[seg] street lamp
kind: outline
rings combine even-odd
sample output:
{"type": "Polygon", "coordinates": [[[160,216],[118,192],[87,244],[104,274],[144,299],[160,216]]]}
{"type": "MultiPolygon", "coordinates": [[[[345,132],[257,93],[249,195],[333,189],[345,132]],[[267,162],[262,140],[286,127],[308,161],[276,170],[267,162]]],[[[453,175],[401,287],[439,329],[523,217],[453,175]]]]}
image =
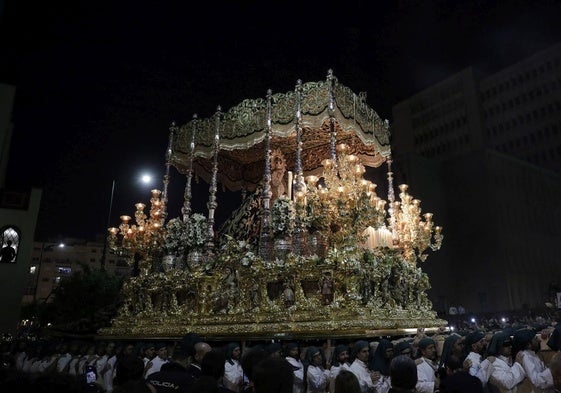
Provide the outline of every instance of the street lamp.
{"type": "MultiPolygon", "coordinates": [[[[106,227],[108,229],[111,225],[111,220],[113,205],[114,197],[115,193],[116,181],[114,178],[112,182],[108,213],[106,227]]],[[[105,264],[106,260],[107,250],[108,241],[106,235],[104,238],[104,243],[100,265],[100,270],[105,272],[105,264]]],[[[151,184],[152,180],[152,175],[145,173],[141,175],[140,180],[143,184],[151,184]]]]}

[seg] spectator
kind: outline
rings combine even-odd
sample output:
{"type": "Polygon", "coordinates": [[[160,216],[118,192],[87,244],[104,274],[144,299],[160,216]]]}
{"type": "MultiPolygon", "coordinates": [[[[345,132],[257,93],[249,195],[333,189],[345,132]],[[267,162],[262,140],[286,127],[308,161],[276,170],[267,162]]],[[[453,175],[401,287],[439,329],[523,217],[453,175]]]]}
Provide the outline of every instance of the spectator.
{"type": "Polygon", "coordinates": [[[247,380],[247,384],[243,387],[243,392],[249,393],[254,392],[253,385],[253,372],[255,365],[265,358],[269,356],[268,352],[261,347],[257,346],[246,350],[242,356],[241,361],[242,368],[244,375],[247,380]]]}
{"type": "Polygon", "coordinates": [[[416,392],[415,388],[417,383],[417,367],[415,362],[409,355],[398,355],[391,360],[390,367],[390,375],[391,387],[389,391],[391,393],[401,393],[416,392]]]}
{"type": "Polygon", "coordinates": [[[255,365],[253,369],[253,375],[254,393],[292,393],[294,376],[292,366],[285,359],[281,358],[267,357],[255,365]]]}
{"type": "Polygon", "coordinates": [[[201,364],[201,376],[206,375],[212,377],[218,387],[220,392],[225,393],[232,393],[233,391],[224,386],[223,382],[225,371],[225,365],[226,357],[223,351],[218,349],[212,349],[206,353],[202,359],[201,364]]]}
{"type": "Polygon", "coordinates": [[[170,361],[162,365],[160,371],[151,374],[146,378],[146,382],[153,387],[157,393],[166,393],[170,392],[183,393],[187,393],[195,382],[195,378],[187,369],[195,353],[193,346],[177,346],[170,361]]]}
{"type": "Polygon", "coordinates": [[[441,379],[441,382],[439,387],[441,393],[483,393],[483,386],[479,378],[472,375],[466,370],[464,370],[461,359],[456,354],[450,354],[447,358],[445,365],[446,377],[441,379]]]}
{"type": "Polygon", "coordinates": [[[205,342],[199,341],[194,344],[195,355],[193,361],[189,364],[188,370],[193,376],[196,379],[201,376],[201,364],[202,360],[206,354],[212,349],[210,345],[205,342]]]}
{"type": "Polygon", "coordinates": [[[334,387],[334,393],[361,393],[360,385],[358,380],[355,374],[350,371],[344,369],[339,372],[335,378],[334,387]]]}
{"type": "Polygon", "coordinates": [[[132,355],[125,355],[119,359],[116,365],[115,376],[114,380],[113,393],[149,393],[154,392],[146,383],[143,377],[144,367],[144,362],[140,357],[132,355]]]}

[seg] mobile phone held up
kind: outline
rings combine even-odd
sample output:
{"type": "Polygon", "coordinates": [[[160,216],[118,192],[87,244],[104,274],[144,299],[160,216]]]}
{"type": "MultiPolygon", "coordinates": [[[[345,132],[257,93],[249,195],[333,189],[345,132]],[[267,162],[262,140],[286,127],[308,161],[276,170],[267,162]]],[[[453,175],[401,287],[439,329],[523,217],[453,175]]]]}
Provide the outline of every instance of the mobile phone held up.
{"type": "Polygon", "coordinates": [[[90,366],[90,365],[86,367],[85,377],[86,381],[87,389],[88,392],[97,392],[99,391],[97,381],[97,371],[95,366],[90,366]]]}

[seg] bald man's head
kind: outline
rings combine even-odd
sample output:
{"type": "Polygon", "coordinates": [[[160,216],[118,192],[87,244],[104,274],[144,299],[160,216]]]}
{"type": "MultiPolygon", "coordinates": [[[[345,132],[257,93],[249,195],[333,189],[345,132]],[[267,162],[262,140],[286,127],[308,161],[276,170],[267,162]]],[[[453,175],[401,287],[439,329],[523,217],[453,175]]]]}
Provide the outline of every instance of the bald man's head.
{"type": "Polygon", "coordinates": [[[210,345],[208,343],[204,342],[199,342],[194,345],[195,351],[195,362],[200,363],[205,354],[211,350],[212,349],[210,345]]]}

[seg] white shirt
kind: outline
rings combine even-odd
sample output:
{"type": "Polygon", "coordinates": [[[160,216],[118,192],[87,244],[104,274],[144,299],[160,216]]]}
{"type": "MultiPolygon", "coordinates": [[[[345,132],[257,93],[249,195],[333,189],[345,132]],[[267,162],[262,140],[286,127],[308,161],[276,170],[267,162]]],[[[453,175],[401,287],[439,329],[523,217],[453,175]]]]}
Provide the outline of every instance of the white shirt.
{"type": "Polygon", "coordinates": [[[35,359],[31,365],[30,364],[29,371],[31,373],[37,373],[43,371],[42,369],[43,365],[43,360],[41,359],[35,359]]]}
{"type": "Polygon", "coordinates": [[[501,389],[501,392],[515,393],[517,390],[517,385],[525,379],[525,374],[524,370],[520,364],[516,362],[511,366],[508,364],[508,360],[505,356],[496,357],[490,368],[491,370],[489,381],[489,383],[501,389]]]}
{"type": "Polygon", "coordinates": [[[482,386],[485,388],[487,384],[491,374],[492,369],[491,366],[492,364],[488,359],[484,359],[480,364],[479,368],[476,374],[476,377],[479,378],[482,383],[482,386]]]}
{"type": "Polygon", "coordinates": [[[382,375],[380,375],[380,379],[376,382],[376,392],[379,393],[388,393],[391,387],[391,380],[390,376],[382,375]]]}
{"type": "Polygon", "coordinates": [[[521,364],[527,377],[532,385],[532,391],[529,393],[541,393],[553,387],[553,381],[551,371],[545,365],[539,356],[533,351],[529,349],[522,351],[522,362],[521,364]]]}
{"type": "Polygon", "coordinates": [[[151,374],[155,372],[160,371],[162,365],[168,362],[168,360],[167,359],[163,359],[158,356],[157,356],[150,360],[152,364],[150,368],[146,371],[145,378],[149,376],[151,374]]]}
{"type": "Polygon", "coordinates": [[[67,353],[60,356],[57,362],[57,370],[59,373],[66,372],[65,369],[66,367],[69,363],[72,358],[72,355],[69,353],[67,353]]]}
{"type": "Polygon", "coordinates": [[[39,363],[37,370],[39,372],[43,372],[53,365],[54,363],[56,368],[57,355],[52,355],[52,356],[42,359],[39,363]]]}
{"type": "Polygon", "coordinates": [[[93,355],[86,355],[82,357],[79,363],[78,370],[78,375],[84,374],[86,371],[86,366],[92,366],[96,367],[97,363],[98,358],[99,360],[99,355],[95,354],[93,355]]]}
{"type": "Polygon", "coordinates": [[[105,386],[105,392],[107,393],[111,393],[113,390],[113,381],[115,373],[115,367],[117,359],[117,357],[114,353],[107,361],[107,371],[104,373],[103,378],[105,386]]]}
{"type": "Polygon", "coordinates": [[[435,388],[436,376],[435,374],[437,365],[428,359],[422,357],[416,361],[417,365],[417,374],[418,380],[416,386],[417,392],[422,393],[420,392],[430,393],[434,392],[435,388]]]}
{"type": "Polygon", "coordinates": [[[323,393],[325,392],[329,382],[329,370],[325,370],[324,368],[319,366],[309,365],[307,369],[307,393],[323,393]]]}
{"type": "Polygon", "coordinates": [[[346,363],[339,366],[332,366],[330,369],[330,381],[329,392],[333,393],[335,388],[335,380],[337,376],[343,368],[344,369],[349,370],[349,365],[346,363]]]}
{"type": "Polygon", "coordinates": [[[38,359],[34,357],[32,358],[27,357],[24,361],[22,367],[22,371],[27,372],[31,372],[31,367],[32,369],[33,365],[38,359]]]}
{"type": "Polygon", "coordinates": [[[371,379],[370,372],[366,364],[358,359],[355,359],[349,368],[350,371],[354,373],[357,377],[361,388],[361,392],[363,393],[374,392],[375,386],[371,379]]]}
{"type": "Polygon", "coordinates": [[[81,358],[80,356],[75,356],[70,360],[69,364],[68,373],[72,375],[77,375],[77,367],[79,362],[81,358]]]}
{"type": "Polygon", "coordinates": [[[240,386],[243,380],[243,371],[241,365],[237,359],[231,359],[232,364],[228,359],[225,363],[224,384],[227,388],[236,392],[240,392],[240,386]]]}
{"type": "Polygon", "coordinates": [[[16,369],[21,370],[23,369],[24,362],[27,357],[27,355],[25,351],[19,351],[15,356],[15,365],[16,369]]]}
{"type": "Polygon", "coordinates": [[[288,356],[287,355],[286,360],[294,367],[294,372],[293,393],[304,393],[304,366],[302,362],[298,359],[288,356]]]}
{"type": "Polygon", "coordinates": [[[477,353],[473,352],[470,352],[466,358],[466,360],[470,360],[471,361],[471,365],[469,371],[470,375],[477,376],[478,373],[480,368],[481,362],[481,355],[477,353]]]}
{"type": "Polygon", "coordinates": [[[108,357],[107,355],[103,355],[98,358],[96,364],[95,362],[95,366],[97,371],[97,383],[104,388],[105,388],[105,380],[104,382],[105,369],[108,361],[108,357]]]}

